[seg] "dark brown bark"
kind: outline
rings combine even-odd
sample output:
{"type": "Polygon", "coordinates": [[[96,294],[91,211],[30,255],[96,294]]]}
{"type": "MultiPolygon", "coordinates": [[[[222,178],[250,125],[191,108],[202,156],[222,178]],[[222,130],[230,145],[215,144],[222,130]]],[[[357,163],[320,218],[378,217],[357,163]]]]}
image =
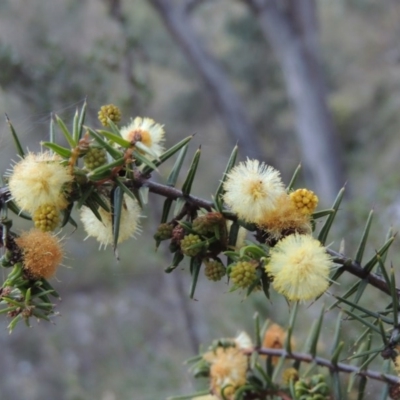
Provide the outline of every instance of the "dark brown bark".
{"type": "Polygon", "coordinates": [[[175,3],[170,0],[149,0],[159,14],[166,27],[186,56],[200,77],[202,82],[209,92],[217,110],[234,142],[238,142],[242,154],[251,157],[262,159],[262,148],[257,142],[253,127],[249,121],[242,103],[227,77],[223,69],[212,55],[203,46],[200,39],[190,23],[186,10],[185,3],[175,3]]]}
{"type": "Polygon", "coordinates": [[[265,37],[270,43],[281,65],[288,94],[293,105],[295,116],[296,129],[306,174],[320,196],[326,201],[332,201],[345,182],[342,163],[342,152],[339,140],[337,136],[327,102],[326,89],[319,57],[320,53],[318,43],[316,9],[315,0],[242,0],[249,5],[259,21],[260,27],[265,37]]]}

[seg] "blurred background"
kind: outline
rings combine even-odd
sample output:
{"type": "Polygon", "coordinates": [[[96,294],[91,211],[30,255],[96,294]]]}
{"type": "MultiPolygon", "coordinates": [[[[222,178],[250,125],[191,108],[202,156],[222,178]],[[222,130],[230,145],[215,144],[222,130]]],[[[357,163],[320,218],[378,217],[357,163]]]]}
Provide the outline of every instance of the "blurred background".
{"type": "MultiPolygon", "coordinates": [[[[150,117],[165,125],[168,147],[188,135],[196,134],[190,146],[192,154],[201,144],[202,156],[193,194],[209,199],[217,187],[232,148],[239,142],[241,159],[256,157],[279,169],[286,184],[300,162],[303,172],[297,186],[306,185],[321,197],[321,209],[330,205],[339,189],[346,183],[347,193],[330,239],[334,250],[342,244],[351,256],[371,207],[377,214],[370,243],[369,256],[381,245],[391,224],[397,231],[400,219],[399,129],[400,125],[400,3],[395,0],[289,0],[282,2],[275,0],[66,0],[55,2],[40,0],[4,0],[0,2],[0,112],[8,114],[23,144],[32,151],[40,150],[39,141],[47,139],[51,112],[70,124],[77,107],[88,101],[88,123],[100,127],[95,115],[102,104],[114,103],[121,108],[124,124],[137,115],[150,117]]],[[[216,338],[235,336],[241,329],[252,333],[254,311],[285,326],[290,310],[284,299],[272,295],[271,303],[258,293],[245,300],[243,293],[229,293],[227,282],[210,283],[204,276],[198,284],[195,301],[189,299],[188,264],[168,275],[162,272],[172,259],[162,244],[156,253],[152,236],[160,218],[161,199],[151,199],[144,212],[144,235],[120,246],[120,263],[115,260],[111,249],[99,251],[97,242],[85,239],[85,232],[65,228],[67,258],[52,282],[62,297],[54,324],[40,323],[28,328],[21,325],[9,336],[4,318],[0,324],[1,359],[0,364],[1,399],[115,400],[119,399],[156,400],[206,387],[191,379],[183,362],[216,338]]],[[[327,294],[311,307],[304,304],[296,338],[299,350],[322,304],[330,305],[334,300],[327,294]]],[[[0,123],[0,168],[3,173],[17,157],[4,117],[0,123]]],[[[330,313],[324,328],[328,349],[337,310],[330,313]]],[[[163,183],[172,164],[167,164],[153,179],[163,183]]],[[[357,327],[345,322],[346,336],[356,338],[357,327]]],[[[372,289],[368,298],[378,304],[384,297],[372,289]]],[[[355,281],[347,276],[340,285],[340,293],[355,281]]],[[[388,258],[396,265],[399,255],[395,248],[388,258]]],[[[29,229],[29,225],[15,220],[16,230],[29,229]]],[[[368,384],[373,399],[374,385],[368,384]]],[[[346,349],[352,350],[350,339],[346,349]]]]}

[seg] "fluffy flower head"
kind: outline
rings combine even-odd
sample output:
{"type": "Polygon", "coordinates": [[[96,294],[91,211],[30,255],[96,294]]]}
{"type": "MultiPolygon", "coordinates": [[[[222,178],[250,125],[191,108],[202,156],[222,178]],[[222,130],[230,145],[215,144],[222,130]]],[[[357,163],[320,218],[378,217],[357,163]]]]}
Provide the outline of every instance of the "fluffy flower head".
{"type": "Polygon", "coordinates": [[[238,348],[245,350],[247,349],[248,350],[253,348],[253,344],[251,339],[249,335],[245,332],[243,331],[238,334],[238,335],[234,340],[235,343],[238,348]]]}
{"type": "MultiPolygon", "coordinates": [[[[282,349],[284,345],[286,338],[287,333],[279,324],[273,323],[266,331],[264,335],[262,347],[276,349],[282,349]]],[[[275,365],[278,363],[280,357],[276,356],[272,358],[272,364],[275,365]]],[[[291,340],[291,345],[293,349],[294,344],[293,340],[291,340]]]]}
{"type": "Polygon", "coordinates": [[[248,358],[240,348],[234,347],[222,348],[224,347],[218,347],[215,351],[211,351],[203,355],[203,358],[211,364],[210,368],[211,388],[212,393],[220,397],[222,392],[228,400],[232,400],[237,389],[246,383],[246,374],[248,366],[248,358]]]}
{"type": "MultiPolygon", "coordinates": [[[[100,243],[100,247],[103,246],[105,247],[109,244],[113,243],[112,221],[112,217],[110,213],[99,207],[98,211],[103,221],[99,221],[92,211],[87,207],[82,207],[80,218],[83,224],[84,228],[88,235],[96,238],[100,243]]],[[[136,200],[124,195],[124,199],[119,230],[118,244],[133,236],[141,231],[140,224],[140,207],[136,200]]]]}
{"type": "Polygon", "coordinates": [[[320,242],[309,235],[305,235],[293,234],[286,237],[278,242],[276,246],[271,249],[271,257],[269,262],[266,267],[266,271],[274,278],[273,283],[273,287],[280,293],[284,295],[290,300],[308,300],[320,295],[329,287],[329,275],[332,264],[332,260],[320,242]]]}
{"type": "Polygon", "coordinates": [[[239,164],[230,171],[224,184],[225,193],[224,198],[225,203],[241,218],[249,222],[259,223],[264,214],[276,207],[277,199],[286,191],[280,177],[280,173],[272,167],[258,161],[249,159],[245,162],[239,164]]]}
{"type": "Polygon", "coordinates": [[[62,260],[64,253],[59,241],[56,237],[47,232],[43,232],[37,229],[32,229],[31,231],[25,232],[18,238],[15,241],[22,251],[24,268],[28,273],[32,277],[35,279],[46,278],[53,276],[62,260]]]}
{"type": "Polygon", "coordinates": [[[301,210],[296,207],[290,196],[284,193],[277,200],[277,204],[276,208],[264,214],[261,221],[259,222],[259,226],[270,234],[273,239],[277,240],[282,237],[296,232],[302,234],[310,234],[312,230],[310,220],[310,215],[302,212],[301,210]]]}
{"type": "Polygon", "coordinates": [[[46,204],[52,204],[59,209],[64,209],[68,204],[64,194],[69,190],[68,184],[72,181],[73,177],[70,172],[69,168],[61,164],[62,159],[57,155],[50,154],[48,151],[43,153],[30,153],[13,167],[9,180],[8,185],[13,198],[21,209],[32,213],[40,206],[46,204]]]}
{"type": "Polygon", "coordinates": [[[164,149],[162,143],[165,139],[165,132],[163,126],[157,123],[152,119],[148,118],[136,117],[130,124],[120,129],[121,136],[126,140],[130,142],[137,142],[139,141],[149,148],[157,157],[163,153],[164,149]]]}

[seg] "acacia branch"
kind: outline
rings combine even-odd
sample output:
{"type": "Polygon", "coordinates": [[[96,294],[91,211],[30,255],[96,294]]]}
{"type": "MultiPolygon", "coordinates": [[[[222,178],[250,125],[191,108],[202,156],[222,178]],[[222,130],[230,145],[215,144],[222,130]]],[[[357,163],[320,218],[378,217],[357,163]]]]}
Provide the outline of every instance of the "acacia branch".
{"type": "MultiPolygon", "coordinates": [[[[137,173],[134,179],[124,183],[131,188],[136,188],[147,187],[151,192],[172,200],[183,199],[189,204],[193,206],[211,211],[214,206],[213,202],[194,196],[182,194],[182,191],[173,187],[158,183],[150,180],[145,176],[140,173],[137,173]]],[[[367,280],[370,285],[385,293],[386,294],[391,295],[391,291],[386,282],[380,275],[370,272],[365,271],[361,265],[347,257],[330,249],[325,249],[334,259],[335,263],[341,265],[341,268],[358,278],[367,280]]],[[[9,192],[7,187],[0,187],[0,201],[9,199],[9,192]]],[[[228,219],[234,220],[238,218],[233,214],[231,216],[225,215],[228,219]]],[[[396,289],[398,298],[400,298],[400,289],[396,289]]]]}
{"type": "Polygon", "coordinates": [[[354,373],[361,376],[375,380],[385,382],[391,384],[400,384],[400,378],[396,376],[375,371],[369,370],[361,370],[356,366],[340,363],[333,363],[329,360],[321,357],[314,357],[309,354],[305,353],[292,352],[290,353],[283,349],[261,348],[256,348],[245,353],[250,354],[254,352],[263,355],[282,357],[308,363],[312,362],[318,365],[329,369],[334,372],[354,373]]]}

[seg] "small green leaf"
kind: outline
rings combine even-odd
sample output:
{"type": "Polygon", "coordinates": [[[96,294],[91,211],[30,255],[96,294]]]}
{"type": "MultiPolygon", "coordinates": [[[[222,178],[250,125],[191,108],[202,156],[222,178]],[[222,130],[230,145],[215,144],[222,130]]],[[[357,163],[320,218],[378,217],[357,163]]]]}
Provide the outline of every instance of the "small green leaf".
{"type": "Polygon", "coordinates": [[[342,351],[344,346],[344,342],[342,341],[338,343],[337,346],[332,349],[332,353],[331,360],[332,364],[336,365],[339,359],[339,357],[342,351]]]}
{"type": "Polygon", "coordinates": [[[343,187],[339,192],[333,205],[332,208],[334,212],[330,214],[320,232],[318,236],[318,240],[324,245],[325,245],[329,232],[335,218],[341,202],[344,194],[345,190],[343,187]]]}
{"type": "Polygon", "coordinates": [[[289,184],[287,188],[287,192],[289,193],[293,188],[300,172],[301,168],[301,164],[299,164],[294,172],[294,173],[289,184]]]}
{"type": "Polygon", "coordinates": [[[54,122],[53,114],[51,114],[49,130],[49,139],[50,143],[55,143],[56,139],[55,141],[54,122]]]}
{"type": "Polygon", "coordinates": [[[47,147],[62,157],[67,159],[71,157],[72,153],[72,152],[70,149],[66,148],[54,143],[48,142],[41,142],[42,145],[47,147]]]}
{"type": "Polygon", "coordinates": [[[108,139],[124,148],[129,149],[127,148],[131,147],[131,143],[120,136],[105,130],[97,130],[100,134],[104,136],[108,139]]]}
{"type": "Polygon", "coordinates": [[[384,265],[382,258],[378,255],[377,254],[377,258],[379,266],[379,270],[381,273],[386,283],[389,288],[391,287],[391,281],[388,274],[385,266],[384,265]]]}
{"type": "Polygon", "coordinates": [[[103,179],[104,174],[106,174],[106,176],[110,175],[113,168],[123,166],[125,163],[125,157],[121,157],[110,163],[101,166],[95,169],[94,169],[87,174],[88,178],[92,180],[98,180],[103,179]]]}
{"type": "Polygon", "coordinates": [[[74,140],[78,143],[82,135],[82,130],[86,115],[87,104],[86,100],[85,100],[80,112],[79,117],[78,123],[75,129],[75,125],[73,135],[74,140]]]}
{"type": "MultiPolygon", "coordinates": [[[[160,156],[158,158],[153,164],[157,167],[167,160],[168,159],[188,143],[193,137],[194,136],[189,136],[170,148],[160,156]]],[[[149,174],[154,170],[156,169],[149,166],[147,166],[143,168],[142,174],[145,176],[149,174]]]]}
{"type": "MultiPolygon", "coordinates": [[[[335,297],[346,304],[347,304],[352,307],[352,312],[354,308],[355,308],[360,311],[364,312],[368,317],[371,317],[377,319],[383,318],[386,319],[386,318],[377,313],[363,307],[354,302],[352,302],[348,300],[338,296],[333,296],[335,297]]],[[[344,310],[345,312],[347,311],[345,310],[344,310]]]]}
{"type": "MultiPolygon", "coordinates": [[[[62,210],[63,218],[62,222],[61,223],[61,228],[65,226],[71,219],[72,221],[71,214],[73,207],[73,203],[70,203],[66,209],[62,210]]],[[[72,223],[76,229],[77,227],[75,220],[74,223],[72,223]],[[75,222],[75,226],[74,224],[75,222]]]]}
{"type": "Polygon", "coordinates": [[[123,153],[115,148],[101,137],[99,133],[88,127],[84,127],[88,130],[89,133],[100,145],[102,147],[110,154],[112,158],[117,159],[121,159],[119,158],[123,157],[123,153]]]}
{"type": "Polygon", "coordinates": [[[164,202],[163,208],[162,215],[160,223],[166,223],[168,219],[169,212],[171,208],[173,200],[169,198],[166,198],[166,199],[164,202]]]}
{"type": "Polygon", "coordinates": [[[368,327],[375,332],[379,334],[380,334],[380,332],[378,328],[373,324],[368,321],[364,318],[362,318],[356,314],[347,309],[343,309],[344,312],[352,317],[356,319],[364,325],[368,327]]]}
{"type": "Polygon", "coordinates": [[[56,115],[55,114],[55,118],[58,125],[67,141],[71,147],[71,148],[75,148],[76,147],[78,143],[74,140],[71,134],[66,126],[62,120],[56,115]]]}
{"type": "Polygon", "coordinates": [[[374,267],[378,262],[378,256],[383,257],[384,257],[392,244],[395,238],[394,236],[391,236],[385,243],[377,252],[365,265],[363,269],[363,270],[367,273],[371,272],[374,267]]]}
{"type": "Polygon", "coordinates": [[[322,307],[320,314],[319,319],[313,323],[309,336],[306,343],[305,352],[309,354],[314,358],[316,354],[317,346],[324,316],[325,312],[325,307],[322,307]]]}
{"type": "Polygon", "coordinates": [[[331,373],[332,385],[333,393],[333,397],[334,399],[338,399],[345,400],[345,399],[342,394],[340,378],[339,373],[336,371],[332,371],[331,373]]]}
{"type": "Polygon", "coordinates": [[[202,260],[195,257],[192,257],[190,263],[190,268],[192,277],[192,281],[190,291],[190,298],[193,299],[194,297],[195,290],[197,285],[198,278],[202,262],[202,260]]]}
{"type": "Polygon", "coordinates": [[[117,125],[109,118],[107,118],[108,125],[111,129],[113,134],[118,136],[121,137],[120,131],[117,125]]]}
{"type": "Polygon", "coordinates": [[[138,151],[137,150],[133,150],[132,155],[134,159],[145,165],[153,170],[157,170],[157,166],[154,160],[151,160],[149,159],[138,151]]]}
{"type": "MultiPolygon", "coordinates": [[[[79,135],[79,117],[78,108],[76,108],[76,109],[73,120],[73,126],[72,137],[75,142],[78,143],[80,138],[79,135]]],[[[49,140],[52,142],[55,142],[51,140],[49,140]]]]}
{"type": "Polygon", "coordinates": [[[28,214],[24,212],[18,207],[14,201],[15,200],[8,200],[6,203],[6,205],[7,209],[11,210],[13,213],[22,218],[28,220],[32,220],[31,216],[28,214]]]}
{"type": "Polygon", "coordinates": [[[355,258],[355,261],[360,264],[361,264],[368,237],[372,221],[373,215],[373,210],[371,210],[368,217],[359,245],[357,251],[355,258]]]}
{"type": "Polygon", "coordinates": [[[182,186],[182,191],[183,195],[190,195],[192,185],[197,169],[198,166],[201,153],[201,148],[199,147],[195,154],[190,167],[186,178],[185,181],[182,186]]]}
{"type": "Polygon", "coordinates": [[[336,211],[332,209],[325,209],[327,210],[323,210],[315,212],[312,215],[312,219],[315,220],[332,214],[336,211]]]}
{"type": "Polygon", "coordinates": [[[116,251],[118,242],[120,227],[121,217],[122,213],[123,199],[124,194],[120,187],[113,188],[111,200],[112,220],[113,236],[114,240],[113,245],[115,251],[116,251]]]}
{"type": "Polygon", "coordinates": [[[178,251],[174,253],[174,255],[173,260],[171,265],[165,268],[164,270],[166,273],[170,273],[171,272],[179,266],[180,262],[184,259],[184,255],[179,251],[178,251]]]}
{"type": "Polygon", "coordinates": [[[176,184],[181,168],[187,152],[188,147],[187,143],[185,146],[183,146],[179,153],[174,165],[168,177],[166,185],[174,187],[176,184]]]}
{"type": "MultiPolygon", "coordinates": [[[[130,189],[126,186],[121,178],[117,176],[116,178],[115,176],[115,181],[118,186],[122,189],[125,194],[131,198],[136,201],[137,200],[135,196],[130,189]]],[[[140,201],[139,204],[141,204],[140,201]]]]}
{"type": "Polygon", "coordinates": [[[182,198],[178,198],[176,201],[173,214],[175,218],[179,213],[180,213],[182,209],[185,205],[186,204],[186,200],[182,198]]]}
{"type": "Polygon", "coordinates": [[[340,342],[341,325],[342,321],[342,313],[340,312],[337,318],[335,329],[335,333],[334,334],[332,343],[331,354],[336,351],[337,348],[340,342]]]}
{"type": "Polygon", "coordinates": [[[11,132],[16,149],[18,154],[23,158],[25,157],[25,153],[20,142],[17,134],[7,114],[5,114],[7,123],[11,132]]]}
{"type": "Polygon", "coordinates": [[[236,145],[233,149],[231,153],[224,171],[222,179],[215,193],[214,197],[215,201],[219,201],[219,200],[223,195],[225,191],[224,190],[224,182],[225,182],[230,171],[234,166],[235,165],[238,152],[238,146],[236,145]]]}

